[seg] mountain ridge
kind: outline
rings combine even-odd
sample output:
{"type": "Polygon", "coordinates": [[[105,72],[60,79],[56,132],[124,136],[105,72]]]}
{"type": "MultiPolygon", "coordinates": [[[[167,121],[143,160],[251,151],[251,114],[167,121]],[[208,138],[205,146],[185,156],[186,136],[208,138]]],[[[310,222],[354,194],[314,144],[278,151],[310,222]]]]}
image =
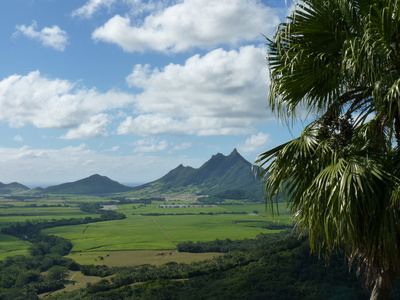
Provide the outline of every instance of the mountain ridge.
{"type": "Polygon", "coordinates": [[[254,166],[240,155],[235,148],[228,156],[218,153],[214,155],[199,168],[186,167],[181,164],[157,180],[133,188],[134,192],[153,188],[161,192],[171,188],[196,188],[197,193],[210,195],[223,194],[229,191],[231,195],[233,190],[240,191],[244,195],[261,196],[261,187],[254,175],[254,166]]]}
{"type": "MultiPolygon", "coordinates": [[[[100,195],[122,193],[126,193],[127,196],[138,192],[146,194],[155,194],[187,192],[224,198],[229,198],[236,197],[236,199],[257,198],[261,199],[261,193],[262,189],[260,183],[254,176],[254,166],[240,155],[235,148],[230,154],[226,156],[220,153],[215,154],[198,168],[194,168],[190,166],[179,165],[157,180],[134,187],[126,186],[105,176],[95,174],[88,177],[73,182],[69,182],[44,188],[35,188],[30,190],[26,187],[22,192],[26,193],[43,194],[61,194],[84,195],[100,195]]],[[[0,193],[2,190],[2,185],[0,182],[0,193]]]]}
{"type": "Polygon", "coordinates": [[[0,182],[0,193],[3,194],[11,194],[23,192],[28,190],[30,189],[26,186],[17,182],[13,182],[8,184],[3,184],[5,183],[0,182]]]}
{"type": "Polygon", "coordinates": [[[41,193],[46,194],[66,194],[89,195],[93,195],[117,193],[126,192],[130,191],[132,188],[121,184],[105,176],[102,176],[98,174],[94,174],[86,178],[75,181],[48,187],[41,190],[41,193]]]}

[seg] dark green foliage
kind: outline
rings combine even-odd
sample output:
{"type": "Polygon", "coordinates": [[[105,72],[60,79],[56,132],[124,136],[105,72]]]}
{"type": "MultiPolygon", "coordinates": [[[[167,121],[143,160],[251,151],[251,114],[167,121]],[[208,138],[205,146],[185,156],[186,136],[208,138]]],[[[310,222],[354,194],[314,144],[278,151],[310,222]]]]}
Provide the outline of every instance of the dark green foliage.
{"type": "Polygon", "coordinates": [[[36,294],[36,292],[32,289],[25,289],[14,288],[16,289],[12,289],[5,291],[1,291],[0,298],[2,300],[39,300],[39,299],[36,294]]]}
{"type": "Polygon", "coordinates": [[[110,210],[106,210],[104,211],[100,211],[100,219],[101,221],[112,220],[121,220],[126,218],[126,216],[122,213],[115,211],[110,210]]]}
{"type": "Polygon", "coordinates": [[[125,197],[112,197],[109,199],[114,200],[118,200],[120,205],[127,204],[136,204],[140,203],[145,204],[151,204],[153,200],[154,201],[165,201],[165,198],[163,197],[152,197],[146,198],[132,199],[128,199],[125,197]]]}
{"type": "Polygon", "coordinates": [[[250,251],[261,244],[266,242],[270,243],[276,241],[280,239],[284,236],[288,234],[288,230],[279,234],[271,235],[273,234],[259,234],[256,239],[233,240],[229,239],[221,240],[218,239],[214,241],[206,242],[197,242],[195,243],[191,241],[179,243],[177,246],[177,251],[182,252],[199,253],[212,252],[227,253],[233,251],[250,251]]]}
{"type": "Polygon", "coordinates": [[[97,214],[100,214],[100,218],[97,218],[85,217],[82,222],[82,219],[72,219],[75,220],[79,220],[82,224],[95,222],[109,220],[119,220],[124,219],[127,217],[122,213],[120,213],[115,211],[105,210],[101,210],[101,208],[103,204],[98,202],[94,203],[84,203],[80,204],[80,210],[86,212],[97,214]]]}
{"type": "Polygon", "coordinates": [[[68,273],[68,269],[67,268],[62,266],[57,265],[52,267],[48,270],[48,272],[47,277],[51,280],[53,280],[57,281],[57,280],[61,281],[65,278],[68,273]]]}
{"type": "Polygon", "coordinates": [[[207,197],[201,197],[197,199],[197,202],[201,203],[199,204],[214,205],[221,205],[224,200],[225,199],[214,197],[215,196],[211,196],[207,197]]]}
{"type": "Polygon", "coordinates": [[[66,248],[71,249],[70,242],[62,238],[51,236],[40,235],[35,237],[36,242],[34,242],[30,250],[31,256],[19,256],[9,257],[0,263],[0,299],[37,299],[36,294],[57,290],[64,287],[62,280],[65,276],[67,268],[65,267],[71,260],[67,259],[62,256],[66,254],[63,249],[60,253],[56,253],[57,250],[66,248]],[[48,275],[42,275],[40,274],[49,269],[48,275]]]}
{"type": "Polygon", "coordinates": [[[79,206],[80,210],[85,212],[97,214],[99,213],[101,206],[102,205],[98,202],[89,203],[91,202],[84,202],[86,203],[81,203],[79,206]]]}
{"type": "Polygon", "coordinates": [[[69,261],[68,263],[67,261],[66,268],[67,266],[68,270],[73,271],[79,271],[80,269],[80,268],[79,264],[74,261],[69,261]]]}
{"type": "Polygon", "coordinates": [[[104,265],[96,265],[98,266],[92,265],[81,265],[80,268],[80,270],[84,275],[89,276],[105,277],[114,274],[116,271],[116,269],[110,268],[104,265]]]}
{"type": "Polygon", "coordinates": [[[30,288],[36,292],[38,294],[54,291],[64,288],[64,284],[62,281],[58,280],[54,280],[46,278],[43,279],[43,280],[30,284],[29,287],[30,288]]]}

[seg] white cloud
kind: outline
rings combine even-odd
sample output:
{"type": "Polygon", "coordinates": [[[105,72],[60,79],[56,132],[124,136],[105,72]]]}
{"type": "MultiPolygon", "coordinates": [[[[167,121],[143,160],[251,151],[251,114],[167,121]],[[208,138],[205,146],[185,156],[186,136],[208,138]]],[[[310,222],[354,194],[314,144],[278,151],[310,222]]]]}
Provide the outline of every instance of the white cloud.
{"type": "Polygon", "coordinates": [[[71,13],[72,17],[90,18],[100,10],[103,8],[107,8],[109,14],[112,10],[112,8],[118,4],[125,4],[129,9],[129,14],[134,16],[150,11],[154,12],[159,11],[163,9],[170,4],[170,0],[89,0],[81,7],[75,10],[71,13]]]}
{"type": "Polygon", "coordinates": [[[192,143],[186,142],[183,143],[179,145],[176,145],[174,148],[174,150],[184,150],[188,149],[192,147],[192,143]]]}
{"type": "Polygon", "coordinates": [[[110,121],[108,115],[104,114],[100,114],[91,117],[88,123],[81,124],[78,128],[70,129],[66,134],[60,138],[67,139],[83,139],[96,137],[103,136],[107,136],[107,132],[106,128],[110,121]]]}
{"type": "Polygon", "coordinates": [[[87,133],[85,134],[89,135],[90,128],[101,135],[101,129],[105,124],[104,115],[95,116],[107,110],[118,108],[123,108],[134,100],[132,95],[114,91],[110,91],[106,93],[100,93],[94,89],[79,88],[75,83],[66,80],[58,79],[49,79],[40,75],[40,71],[34,71],[25,76],[19,75],[12,75],[0,81],[0,120],[7,121],[11,127],[20,127],[31,124],[39,128],[78,128],[73,132],[69,136],[87,133]]]}
{"type": "Polygon", "coordinates": [[[253,0],[221,0],[217,1],[211,0],[183,0],[161,10],[157,10],[146,17],[142,23],[137,24],[128,16],[115,15],[102,26],[96,29],[92,35],[93,40],[115,43],[128,52],[142,52],[149,49],[165,52],[179,52],[186,51],[194,47],[207,48],[217,45],[225,44],[236,45],[241,42],[258,40],[262,38],[261,33],[268,35],[274,31],[279,21],[280,10],[265,6],[261,1],[253,0]]]}
{"type": "Polygon", "coordinates": [[[137,141],[133,144],[136,146],[133,151],[134,152],[156,152],[165,150],[169,145],[167,141],[165,140],[159,141],[159,142],[154,139],[144,139],[137,141]]]}
{"type": "Polygon", "coordinates": [[[141,14],[145,12],[154,12],[152,13],[158,12],[164,9],[169,5],[171,4],[171,0],[123,0],[124,3],[128,5],[129,8],[130,6],[130,14],[134,16],[141,14]]]}
{"type": "Polygon", "coordinates": [[[171,117],[164,117],[160,115],[149,114],[147,115],[140,115],[134,118],[130,116],[126,118],[126,120],[122,122],[118,128],[118,134],[130,134],[149,135],[174,134],[192,134],[193,132],[184,127],[184,122],[180,122],[175,120],[171,117]]]}
{"type": "Polygon", "coordinates": [[[21,142],[25,141],[24,140],[20,135],[16,135],[15,137],[14,135],[14,141],[21,142]]]}
{"type": "Polygon", "coordinates": [[[254,135],[253,135],[244,142],[244,144],[238,146],[238,150],[241,152],[246,153],[259,152],[263,150],[265,150],[266,145],[270,142],[270,135],[265,133],[259,132],[258,134],[254,135]]]}
{"type": "Polygon", "coordinates": [[[0,147],[0,168],[2,170],[2,182],[9,182],[17,181],[23,183],[35,181],[62,183],[78,180],[94,174],[100,174],[111,178],[120,182],[139,182],[143,183],[158,179],[177,166],[182,163],[186,165],[197,166],[203,162],[201,161],[184,157],[175,157],[171,156],[166,159],[165,156],[154,156],[141,153],[126,156],[111,154],[113,155],[100,154],[90,149],[84,144],[81,145],[73,147],[72,146],[59,149],[37,149],[28,147],[14,148],[10,148],[0,147]]]}
{"type": "Polygon", "coordinates": [[[51,47],[55,49],[60,51],[64,51],[68,42],[68,37],[66,32],[59,27],[55,25],[51,27],[45,27],[41,30],[37,32],[37,22],[33,21],[32,25],[28,26],[24,25],[16,25],[17,32],[14,33],[14,36],[18,35],[18,33],[21,33],[27,37],[36,40],[40,41],[44,46],[51,47]]]}
{"type": "Polygon", "coordinates": [[[115,146],[111,148],[106,150],[106,151],[113,152],[118,151],[120,148],[120,146],[116,145],[118,146],[115,146]]]}
{"type": "Polygon", "coordinates": [[[115,0],[89,0],[85,5],[76,10],[72,12],[72,16],[75,17],[89,18],[101,8],[104,7],[110,8],[112,4],[113,4],[117,1],[115,0]]]}
{"type": "Polygon", "coordinates": [[[145,136],[150,135],[161,135],[165,134],[180,135],[192,135],[194,134],[200,136],[223,135],[237,135],[248,134],[251,130],[252,120],[241,118],[207,117],[199,116],[195,116],[180,120],[175,119],[172,117],[165,117],[159,114],[150,114],[146,115],[140,115],[135,118],[129,117],[121,123],[118,129],[118,134],[136,134],[145,136]]]}
{"type": "Polygon", "coordinates": [[[119,125],[118,134],[158,135],[167,133],[174,134],[221,135],[237,134],[249,134],[253,130],[252,126],[258,122],[263,121],[269,116],[266,107],[266,98],[268,87],[268,75],[263,50],[253,46],[245,46],[238,50],[226,51],[220,48],[210,52],[204,56],[194,55],[187,60],[184,65],[170,64],[161,70],[156,68],[152,70],[149,65],[136,65],[127,79],[128,85],[143,89],[142,93],[136,97],[135,113],[140,115],[135,117],[130,116],[119,125]]]}

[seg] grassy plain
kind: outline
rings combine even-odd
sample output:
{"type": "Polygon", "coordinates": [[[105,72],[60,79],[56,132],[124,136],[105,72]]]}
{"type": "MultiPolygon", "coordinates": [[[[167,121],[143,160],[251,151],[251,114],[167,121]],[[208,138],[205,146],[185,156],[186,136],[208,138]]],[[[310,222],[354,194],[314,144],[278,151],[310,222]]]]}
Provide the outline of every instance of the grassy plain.
{"type": "MultiPolygon", "coordinates": [[[[80,211],[78,207],[74,206],[58,206],[60,203],[46,203],[46,207],[39,204],[35,207],[29,207],[33,203],[15,202],[8,202],[10,203],[0,205],[0,228],[7,227],[19,223],[23,223],[27,220],[33,221],[58,219],[67,218],[65,219],[74,218],[83,218],[87,216],[98,216],[96,215],[80,211]]],[[[19,255],[25,255],[30,245],[30,243],[23,241],[12,236],[6,235],[0,233],[0,261],[8,256],[19,255]]]]}
{"type": "Polygon", "coordinates": [[[25,255],[27,254],[27,250],[30,245],[30,243],[25,241],[23,241],[13,236],[2,234],[0,232],[0,261],[8,256],[21,255],[25,255]]]}
{"type": "Polygon", "coordinates": [[[42,220],[62,219],[63,218],[67,219],[72,218],[83,218],[87,216],[96,216],[96,215],[80,211],[78,207],[20,207],[22,206],[5,209],[0,210],[0,228],[7,227],[13,225],[17,223],[23,223],[27,220],[33,221],[42,220]]]}
{"type": "Polygon", "coordinates": [[[209,259],[213,257],[223,255],[220,253],[191,253],[179,252],[176,250],[137,250],[135,251],[99,251],[77,252],[68,255],[67,257],[74,259],[77,263],[82,264],[105,265],[112,267],[135,266],[147,264],[156,265],[161,265],[172,261],[179,263],[183,262],[186,263],[209,259]]]}
{"type": "Polygon", "coordinates": [[[177,243],[187,241],[209,241],[217,239],[234,239],[255,238],[260,232],[267,233],[275,231],[263,228],[269,224],[290,224],[291,216],[283,209],[281,215],[274,217],[270,214],[266,216],[265,205],[261,204],[249,205],[226,205],[214,207],[167,208],[163,209],[155,207],[161,203],[156,203],[149,205],[118,205],[118,211],[124,213],[128,218],[121,220],[102,222],[85,225],[69,226],[46,229],[44,233],[60,236],[72,240],[74,245],[73,252],[99,251],[175,249],[177,243]],[[142,214],[175,214],[171,215],[146,216],[142,214]],[[245,212],[245,214],[225,214],[225,212],[245,212]],[[253,213],[258,210],[258,214],[253,213]]]}
{"type": "MultiPolygon", "coordinates": [[[[213,207],[205,207],[157,208],[157,205],[165,203],[159,201],[148,205],[138,204],[117,205],[118,211],[124,213],[127,219],[72,226],[66,226],[47,229],[43,233],[64,237],[71,240],[74,245],[71,253],[77,261],[84,260],[93,261],[93,259],[111,251],[154,250],[174,250],[179,242],[192,241],[209,241],[217,239],[234,239],[255,238],[260,232],[267,233],[275,231],[264,228],[271,224],[285,225],[291,223],[291,216],[286,210],[285,204],[280,204],[280,215],[275,217],[270,213],[268,213],[264,204],[238,205],[220,205],[213,207]]],[[[17,202],[0,205],[0,228],[27,221],[69,218],[82,218],[96,215],[80,211],[76,203],[88,201],[104,201],[104,198],[88,197],[60,197],[60,199],[47,200],[44,207],[42,202],[36,200],[37,207],[28,207],[32,202],[17,202]]],[[[17,239],[6,235],[0,235],[0,259],[14,255],[26,253],[29,243],[17,239]]],[[[188,201],[168,201],[168,204],[188,204],[188,201]]]]}

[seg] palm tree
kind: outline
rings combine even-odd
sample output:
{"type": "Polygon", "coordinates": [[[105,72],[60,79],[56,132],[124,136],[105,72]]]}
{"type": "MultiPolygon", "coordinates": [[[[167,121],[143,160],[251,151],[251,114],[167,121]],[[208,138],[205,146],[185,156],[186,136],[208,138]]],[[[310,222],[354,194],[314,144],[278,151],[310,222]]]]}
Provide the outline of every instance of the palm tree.
{"type": "Polygon", "coordinates": [[[256,162],[265,182],[266,198],[271,204],[283,195],[294,213],[297,227],[308,231],[312,249],[327,256],[338,248],[343,246],[351,262],[356,260],[365,271],[367,282],[374,287],[370,299],[388,299],[395,279],[400,270],[400,35],[400,0],[369,0],[361,1],[339,0],[312,0],[299,2],[285,23],[280,24],[273,40],[268,40],[268,63],[271,75],[269,106],[284,121],[294,121],[300,113],[314,119],[303,131],[300,137],[261,154],[256,162]]]}

